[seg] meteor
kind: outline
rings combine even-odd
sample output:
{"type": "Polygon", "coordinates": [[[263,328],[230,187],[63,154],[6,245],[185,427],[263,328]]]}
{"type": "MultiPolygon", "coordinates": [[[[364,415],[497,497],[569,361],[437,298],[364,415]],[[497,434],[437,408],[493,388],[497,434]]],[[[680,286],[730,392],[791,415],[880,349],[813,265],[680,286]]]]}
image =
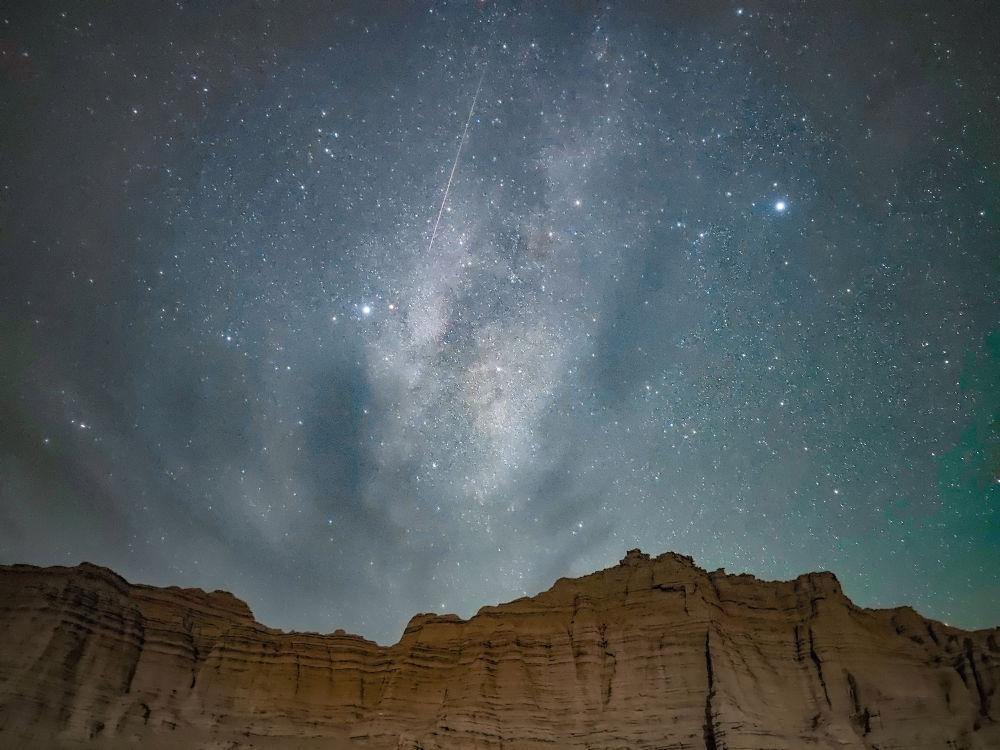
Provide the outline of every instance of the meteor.
{"type": "Polygon", "coordinates": [[[436,236],[441,218],[448,196],[459,161],[463,145],[466,139],[467,133],[486,72],[487,62],[484,60],[483,69],[472,102],[469,113],[462,134],[440,206],[427,250],[429,254],[433,246],[436,236]]]}

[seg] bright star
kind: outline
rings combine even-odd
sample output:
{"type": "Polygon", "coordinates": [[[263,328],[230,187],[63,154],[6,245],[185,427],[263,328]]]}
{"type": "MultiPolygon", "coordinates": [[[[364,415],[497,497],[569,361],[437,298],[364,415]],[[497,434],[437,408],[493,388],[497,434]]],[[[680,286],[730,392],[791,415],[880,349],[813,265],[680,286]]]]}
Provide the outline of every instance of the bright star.
{"type": "Polygon", "coordinates": [[[780,200],[775,203],[774,207],[776,211],[780,213],[786,211],[787,205],[785,201],[780,200]]]}
{"type": "Polygon", "coordinates": [[[368,305],[364,305],[362,308],[362,314],[367,316],[367,315],[371,314],[371,307],[368,305]]]}

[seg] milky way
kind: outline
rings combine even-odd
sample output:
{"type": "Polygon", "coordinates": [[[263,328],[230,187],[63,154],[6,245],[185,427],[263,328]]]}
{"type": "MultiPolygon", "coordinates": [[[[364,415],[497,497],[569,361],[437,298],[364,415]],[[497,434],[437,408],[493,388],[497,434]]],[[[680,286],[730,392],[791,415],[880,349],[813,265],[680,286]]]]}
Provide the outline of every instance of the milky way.
{"type": "Polygon", "coordinates": [[[913,605],[927,615],[972,628],[1000,623],[1000,234],[998,224],[1000,84],[993,59],[997,27],[982,3],[553,3],[263,4],[244,9],[153,3],[94,6],[28,3],[2,17],[2,272],[3,413],[0,557],[5,562],[105,564],[134,581],[232,590],[272,627],[328,631],[342,627],[388,644],[416,611],[472,612],[616,562],[628,548],[689,553],[700,564],[780,579],[818,568],[833,570],[863,606],[913,605]]]}

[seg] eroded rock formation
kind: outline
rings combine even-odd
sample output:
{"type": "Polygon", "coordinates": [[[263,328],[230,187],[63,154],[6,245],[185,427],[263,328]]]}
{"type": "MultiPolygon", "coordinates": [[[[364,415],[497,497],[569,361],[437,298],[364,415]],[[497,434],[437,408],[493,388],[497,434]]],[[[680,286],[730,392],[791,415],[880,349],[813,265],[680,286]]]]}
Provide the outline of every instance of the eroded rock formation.
{"type": "Polygon", "coordinates": [[[668,553],[652,559],[634,549],[618,566],[577,579],[562,579],[542,594],[482,610],[467,622],[454,616],[417,615],[390,648],[342,632],[326,635],[280,632],[257,624],[246,604],[227,593],[133,585],[106,569],[87,564],[72,568],[0,567],[0,747],[283,748],[699,748],[711,750],[746,748],[1000,748],[1000,709],[995,698],[1000,672],[1000,629],[967,632],[925,619],[909,608],[870,611],[852,605],[831,573],[808,574],[784,583],[700,570],[690,558],[668,553]]]}

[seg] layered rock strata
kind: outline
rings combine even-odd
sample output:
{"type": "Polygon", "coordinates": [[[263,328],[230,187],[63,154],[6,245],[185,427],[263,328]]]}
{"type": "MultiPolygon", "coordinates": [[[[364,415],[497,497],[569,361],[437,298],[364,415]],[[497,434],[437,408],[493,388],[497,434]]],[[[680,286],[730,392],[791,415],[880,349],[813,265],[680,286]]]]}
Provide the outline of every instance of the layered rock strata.
{"type": "Polygon", "coordinates": [[[386,647],[340,631],[329,635],[280,632],[257,623],[246,604],[227,593],[129,584],[111,571],[85,563],[75,568],[0,567],[0,747],[189,748],[546,748],[697,748],[707,750],[766,748],[1000,748],[1000,709],[995,698],[1000,672],[1000,629],[967,632],[923,618],[911,609],[867,610],[852,605],[831,573],[808,574],[784,583],[700,570],[690,558],[668,553],[652,559],[634,549],[618,566],[577,579],[562,579],[542,594],[482,610],[470,620],[429,614],[414,616],[397,645],[386,647]]]}

